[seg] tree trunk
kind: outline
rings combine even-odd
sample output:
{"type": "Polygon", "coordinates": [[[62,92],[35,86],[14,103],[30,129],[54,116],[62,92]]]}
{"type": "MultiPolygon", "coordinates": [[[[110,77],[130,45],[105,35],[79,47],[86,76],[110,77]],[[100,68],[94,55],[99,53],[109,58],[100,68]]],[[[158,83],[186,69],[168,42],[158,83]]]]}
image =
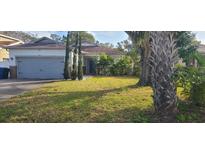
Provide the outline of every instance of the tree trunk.
{"type": "Polygon", "coordinates": [[[150,86],[151,84],[151,77],[150,73],[151,73],[149,62],[150,52],[150,47],[149,49],[150,43],[149,45],[149,41],[148,39],[141,49],[140,55],[141,59],[140,63],[141,65],[141,70],[139,82],[138,81],[137,85],[142,86],[150,86]]]}
{"type": "Polygon", "coordinates": [[[83,66],[82,61],[83,59],[81,49],[81,37],[79,34],[79,40],[78,53],[79,58],[78,59],[78,80],[82,80],[83,78],[83,66]]]}
{"type": "Polygon", "coordinates": [[[64,79],[66,79],[66,80],[71,78],[71,74],[70,63],[69,57],[70,53],[70,46],[69,48],[70,42],[70,32],[67,33],[66,47],[65,58],[64,73],[64,79]]]}
{"type": "Polygon", "coordinates": [[[74,80],[78,79],[77,78],[78,72],[77,62],[78,58],[77,60],[78,50],[78,34],[77,32],[76,39],[75,48],[73,54],[73,62],[72,75],[71,79],[74,80]]]}
{"type": "Polygon", "coordinates": [[[135,45],[137,49],[137,50],[140,54],[141,59],[140,61],[141,67],[140,78],[138,83],[137,84],[137,85],[142,86],[146,86],[151,85],[150,68],[149,63],[150,51],[150,47],[149,36],[147,32],[131,31],[126,31],[126,32],[132,40],[134,46],[135,45]]]}
{"type": "Polygon", "coordinates": [[[177,109],[176,103],[177,103],[176,89],[175,84],[172,79],[172,76],[174,72],[174,66],[176,63],[178,59],[178,55],[177,50],[175,47],[175,41],[173,37],[173,32],[150,32],[151,44],[151,54],[150,58],[151,74],[151,78],[152,86],[154,94],[154,98],[153,96],[155,108],[158,113],[166,114],[167,115],[171,114],[176,113],[177,109]]]}

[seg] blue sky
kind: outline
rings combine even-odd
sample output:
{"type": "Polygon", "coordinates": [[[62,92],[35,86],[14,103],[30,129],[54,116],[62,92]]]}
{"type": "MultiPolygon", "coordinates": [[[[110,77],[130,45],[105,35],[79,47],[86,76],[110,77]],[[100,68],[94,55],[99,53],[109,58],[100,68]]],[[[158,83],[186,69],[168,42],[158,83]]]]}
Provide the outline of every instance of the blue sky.
{"type": "MultiPolygon", "coordinates": [[[[128,38],[127,34],[125,32],[121,31],[89,31],[89,33],[93,34],[96,40],[97,40],[102,43],[106,43],[107,42],[111,43],[115,45],[116,45],[118,41],[119,42],[128,38]]],[[[36,34],[39,37],[45,36],[50,37],[50,34],[54,33],[63,36],[61,35],[66,35],[66,32],[60,31],[35,31],[29,32],[28,33],[36,34]]],[[[204,45],[205,43],[205,31],[194,31],[192,32],[196,34],[196,38],[202,42],[204,45]]]]}

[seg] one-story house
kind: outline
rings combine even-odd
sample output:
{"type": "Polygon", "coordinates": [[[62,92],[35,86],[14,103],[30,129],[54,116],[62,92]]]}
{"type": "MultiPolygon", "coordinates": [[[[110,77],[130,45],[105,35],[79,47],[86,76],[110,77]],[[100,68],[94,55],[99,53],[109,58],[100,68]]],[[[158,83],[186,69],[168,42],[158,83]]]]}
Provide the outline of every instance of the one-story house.
{"type": "MultiPolygon", "coordinates": [[[[7,47],[9,49],[10,73],[10,78],[29,79],[59,79],[63,78],[64,69],[65,51],[65,44],[57,42],[47,37],[44,37],[32,42],[19,45],[7,47]]],[[[114,58],[119,58],[123,56],[123,53],[115,49],[104,47],[99,46],[94,43],[82,42],[82,49],[84,69],[84,74],[95,74],[95,66],[94,59],[102,53],[106,53],[114,58]]],[[[71,65],[72,63],[73,55],[71,51],[70,59],[71,65]]]]}
{"type": "Polygon", "coordinates": [[[204,44],[200,44],[198,50],[199,53],[205,56],[205,45],[204,44]]]}

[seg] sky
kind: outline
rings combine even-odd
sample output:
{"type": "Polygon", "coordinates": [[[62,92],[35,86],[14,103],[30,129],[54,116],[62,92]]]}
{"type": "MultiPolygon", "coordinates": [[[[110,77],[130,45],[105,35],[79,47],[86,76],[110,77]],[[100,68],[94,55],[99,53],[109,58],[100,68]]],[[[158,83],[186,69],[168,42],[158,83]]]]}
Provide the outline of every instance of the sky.
{"type": "MultiPolygon", "coordinates": [[[[87,31],[90,33],[94,35],[95,39],[102,43],[106,43],[107,42],[111,43],[115,45],[117,45],[117,42],[119,42],[127,39],[128,37],[126,33],[122,31],[87,31]]],[[[38,37],[47,36],[45,37],[50,37],[50,34],[54,33],[62,36],[67,34],[65,33],[67,32],[59,31],[29,31],[31,32],[27,32],[35,35],[37,35],[38,37]]],[[[201,41],[201,43],[205,44],[205,31],[194,31],[192,32],[196,34],[196,36],[197,40],[201,41]]]]}

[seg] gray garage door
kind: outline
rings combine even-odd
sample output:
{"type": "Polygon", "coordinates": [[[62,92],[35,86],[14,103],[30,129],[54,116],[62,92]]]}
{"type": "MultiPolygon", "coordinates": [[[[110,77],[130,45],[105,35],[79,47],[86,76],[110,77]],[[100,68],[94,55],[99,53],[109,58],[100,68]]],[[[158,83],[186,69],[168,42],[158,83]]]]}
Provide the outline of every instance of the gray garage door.
{"type": "Polygon", "coordinates": [[[17,78],[22,79],[58,79],[63,78],[64,60],[64,58],[62,57],[19,57],[16,59],[17,65],[17,78]]]}

